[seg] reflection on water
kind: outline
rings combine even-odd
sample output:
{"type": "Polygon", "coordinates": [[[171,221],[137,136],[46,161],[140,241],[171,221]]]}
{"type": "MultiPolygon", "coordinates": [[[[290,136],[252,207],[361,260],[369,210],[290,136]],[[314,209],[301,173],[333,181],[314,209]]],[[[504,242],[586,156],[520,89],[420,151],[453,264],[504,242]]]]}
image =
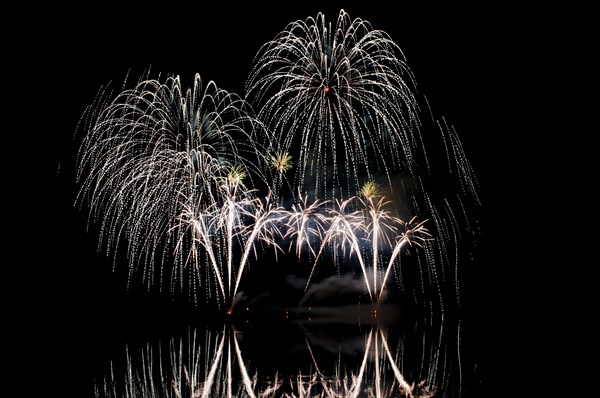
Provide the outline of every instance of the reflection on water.
{"type": "Polygon", "coordinates": [[[342,322],[321,317],[308,318],[299,315],[296,319],[283,322],[257,322],[247,321],[229,323],[220,327],[190,327],[181,335],[137,345],[126,345],[121,355],[113,358],[104,376],[97,379],[95,394],[97,398],[186,397],[462,397],[477,397],[477,383],[476,366],[471,356],[465,353],[461,343],[461,325],[459,321],[440,318],[422,320],[413,324],[401,323],[386,324],[379,322],[342,322]]]}

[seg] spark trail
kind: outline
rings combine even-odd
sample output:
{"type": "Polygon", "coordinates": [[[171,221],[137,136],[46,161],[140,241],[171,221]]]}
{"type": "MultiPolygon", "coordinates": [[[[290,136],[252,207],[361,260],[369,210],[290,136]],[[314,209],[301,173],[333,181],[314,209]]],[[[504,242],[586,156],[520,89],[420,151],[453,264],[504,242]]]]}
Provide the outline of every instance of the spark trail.
{"type": "MultiPolygon", "coordinates": [[[[274,160],[283,152],[294,160],[295,170],[278,169],[275,187],[278,197],[295,196],[297,192],[308,192],[314,198],[342,205],[360,191],[366,180],[376,182],[395,207],[389,210],[389,216],[411,221],[415,215],[422,220],[428,220],[427,229],[433,239],[422,242],[423,248],[416,257],[418,273],[399,270],[393,275],[403,290],[413,295],[413,300],[429,310],[461,307],[463,264],[470,263],[478,235],[477,213],[480,207],[477,180],[455,130],[443,119],[436,119],[427,99],[419,92],[415,77],[403,52],[387,33],[373,28],[369,22],[340,10],[336,18],[329,21],[323,13],[290,23],[278,34],[259,49],[254,59],[254,65],[246,81],[245,97],[257,111],[257,116],[274,135],[274,160]]],[[[352,212],[331,217],[339,239],[343,237],[366,275],[368,266],[360,253],[364,243],[372,253],[373,266],[379,263],[380,239],[385,239],[376,209],[372,208],[370,230],[371,242],[353,240],[356,233],[352,212]]],[[[379,293],[377,287],[382,281],[370,276],[370,294],[374,299],[379,293]]]]}
{"type": "Polygon", "coordinates": [[[322,14],[293,22],[259,49],[246,82],[244,98],[221,89],[211,80],[205,85],[197,74],[190,88],[184,89],[178,76],[151,78],[149,71],[131,86],[126,80],[121,91],[112,99],[107,88],[88,109],[83,119],[84,134],[78,156],[79,205],[89,207],[89,222],[99,224],[99,247],[115,257],[123,250],[127,256],[130,283],[137,275],[148,288],[167,286],[171,292],[183,290],[194,303],[204,294],[207,300],[230,311],[252,253],[259,257],[265,245],[282,252],[282,242],[299,257],[306,248],[311,260],[309,283],[318,259],[331,258],[339,268],[346,261],[357,261],[373,304],[382,302],[393,275],[399,289],[418,305],[430,310],[460,306],[463,263],[470,263],[478,230],[476,215],[480,205],[476,178],[454,127],[434,118],[426,99],[418,93],[415,78],[401,50],[388,34],[341,10],[333,24],[322,14]],[[409,267],[399,266],[402,251],[411,246],[418,246],[409,267]]]}
{"type": "MultiPolygon", "coordinates": [[[[375,304],[381,303],[384,291],[390,272],[395,264],[403,247],[413,245],[419,246],[431,237],[425,225],[426,220],[421,222],[416,222],[414,218],[406,222],[395,216],[384,207],[389,203],[384,197],[380,197],[377,185],[370,180],[362,188],[360,194],[344,201],[338,202],[337,209],[330,209],[331,219],[330,226],[323,238],[320,250],[317,256],[317,261],[322,253],[332,246],[341,249],[344,254],[342,261],[354,255],[357,259],[361,269],[371,302],[375,304]],[[367,269],[371,269],[371,277],[367,269]]],[[[316,260],[312,269],[317,265],[316,260]]]]}
{"type": "MultiPolygon", "coordinates": [[[[100,223],[100,246],[115,255],[125,240],[131,278],[138,272],[148,287],[169,285],[173,291],[177,287],[193,291],[204,283],[206,291],[210,290],[210,279],[216,276],[223,295],[225,289],[218,273],[207,274],[202,267],[187,267],[190,255],[198,242],[197,238],[180,219],[191,211],[203,212],[196,226],[207,233],[212,226],[206,217],[217,209],[231,209],[230,217],[241,205],[232,203],[231,193],[223,189],[222,180],[231,175],[232,168],[239,167],[254,185],[265,179],[262,173],[264,159],[256,137],[264,132],[254,117],[252,108],[238,96],[218,88],[211,80],[205,87],[199,75],[195,76],[192,87],[185,92],[178,76],[154,79],[144,74],[132,88],[126,88],[111,100],[106,92],[87,111],[84,125],[85,135],[81,143],[78,161],[79,168],[78,177],[81,187],[77,200],[81,206],[88,204],[90,211],[90,220],[100,223]]],[[[228,258],[227,289],[231,287],[231,258],[228,258]]],[[[209,261],[215,268],[216,256],[208,250],[209,261]]],[[[233,220],[227,219],[227,225],[231,228],[233,220]]],[[[205,248],[213,244],[203,242],[205,248]]]]}
{"type": "MultiPolygon", "coordinates": [[[[470,384],[464,382],[462,374],[466,365],[455,359],[461,355],[460,336],[460,324],[431,318],[400,335],[392,334],[386,325],[374,324],[345,340],[336,344],[325,344],[330,336],[326,330],[309,324],[301,325],[304,336],[298,336],[294,350],[300,350],[304,346],[306,355],[295,370],[263,369],[257,365],[256,356],[273,347],[267,346],[251,355],[252,332],[239,332],[229,325],[220,330],[191,328],[181,336],[140,345],[127,345],[121,354],[112,358],[108,371],[96,381],[95,398],[136,398],[159,397],[170,398],[193,397],[219,398],[226,397],[326,397],[330,398],[351,397],[462,398],[480,396],[479,392],[470,384]],[[323,347],[336,353],[334,361],[329,355],[323,355],[323,347]]],[[[476,375],[471,375],[468,383],[477,382],[476,375]]]]}
{"type": "Polygon", "coordinates": [[[313,192],[322,198],[333,199],[351,196],[358,190],[364,177],[371,178],[380,173],[387,177],[391,188],[391,174],[403,167],[411,168],[415,150],[418,146],[418,104],[413,91],[413,77],[400,49],[385,32],[373,29],[369,23],[361,19],[352,19],[342,9],[334,25],[327,21],[324,14],[291,23],[273,39],[262,46],[255,57],[255,62],[246,84],[246,97],[259,111],[258,116],[275,134],[279,148],[297,155],[298,166],[292,186],[313,192]]]}

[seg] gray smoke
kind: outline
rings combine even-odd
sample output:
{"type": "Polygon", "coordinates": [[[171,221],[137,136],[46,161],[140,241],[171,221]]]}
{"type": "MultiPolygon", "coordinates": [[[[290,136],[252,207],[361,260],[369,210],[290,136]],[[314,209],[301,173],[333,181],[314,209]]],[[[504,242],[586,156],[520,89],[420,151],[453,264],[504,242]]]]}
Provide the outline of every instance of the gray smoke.
{"type": "Polygon", "coordinates": [[[330,297],[348,294],[356,292],[357,296],[364,292],[365,286],[364,280],[361,278],[357,278],[351,273],[347,273],[340,275],[334,275],[326,278],[318,282],[311,283],[299,304],[302,306],[308,303],[315,303],[330,297]]]}

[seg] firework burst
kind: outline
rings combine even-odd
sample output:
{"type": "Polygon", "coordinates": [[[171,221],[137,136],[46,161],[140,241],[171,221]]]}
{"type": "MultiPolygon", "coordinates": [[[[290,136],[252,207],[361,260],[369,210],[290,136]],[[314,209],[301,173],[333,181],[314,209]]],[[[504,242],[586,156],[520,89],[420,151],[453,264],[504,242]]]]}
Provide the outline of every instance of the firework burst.
{"type": "Polygon", "coordinates": [[[262,179],[262,152],[257,145],[260,125],[253,116],[252,108],[239,97],[218,88],[212,80],[205,87],[197,74],[191,88],[184,92],[179,76],[152,79],[145,75],[131,88],[125,89],[110,101],[104,95],[86,115],[85,134],[80,149],[78,178],[82,183],[78,200],[82,205],[88,200],[91,218],[100,223],[100,244],[115,254],[121,242],[126,239],[131,274],[139,270],[147,286],[169,284],[173,288],[189,282],[193,292],[197,283],[208,277],[194,268],[185,269],[189,258],[188,252],[194,245],[194,236],[177,219],[191,209],[225,207],[231,198],[223,187],[238,187],[247,176],[255,184],[262,179]],[[172,268],[162,268],[167,261],[174,264],[172,268]]]}
{"type": "Polygon", "coordinates": [[[205,87],[197,74],[190,89],[183,90],[179,76],[152,79],[148,74],[112,99],[106,92],[87,111],[83,122],[85,132],[78,158],[79,203],[90,207],[90,220],[100,224],[99,246],[114,255],[124,248],[129,260],[130,279],[137,273],[147,286],[169,286],[171,291],[184,289],[194,302],[202,293],[231,309],[251,253],[257,254],[264,243],[280,250],[284,240],[299,258],[306,249],[314,263],[310,269],[309,282],[319,258],[330,258],[336,266],[352,257],[359,263],[371,301],[379,304],[393,269],[400,289],[428,305],[437,294],[442,312],[448,295],[460,300],[460,263],[469,258],[477,225],[471,214],[479,205],[476,179],[455,131],[444,122],[431,119],[416,94],[415,80],[400,49],[385,32],[373,29],[367,21],[351,18],[342,9],[333,25],[323,14],[290,23],[280,34],[260,48],[246,83],[245,99],[218,88],[211,80],[205,87]],[[419,246],[415,267],[396,267],[404,247],[419,246]]]}
{"type": "MultiPolygon", "coordinates": [[[[424,225],[426,221],[416,222],[416,217],[407,222],[395,216],[384,207],[390,203],[378,194],[379,190],[377,185],[370,181],[363,186],[358,195],[343,201],[337,201],[337,209],[330,209],[329,227],[323,237],[321,247],[316,260],[325,252],[333,247],[342,250],[343,254],[340,261],[347,261],[350,257],[355,256],[362,272],[370,299],[375,304],[380,304],[384,291],[390,272],[396,263],[403,247],[415,245],[421,247],[422,243],[430,239],[431,235],[424,225]]],[[[307,288],[317,263],[315,260],[307,284],[307,288]]]]}
{"type": "Polygon", "coordinates": [[[293,167],[293,163],[291,155],[287,152],[280,152],[270,156],[270,166],[280,173],[284,173],[288,171],[293,167]]]}
{"type": "Polygon", "coordinates": [[[285,151],[298,150],[296,175],[293,186],[312,191],[323,198],[338,199],[351,196],[360,186],[359,181],[363,176],[372,177],[377,173],[389,176],[393,172],[403,168],[411,168],[414,148],[418,145],[418,131],[417,102],[413,93],[413,77],[405,62],[401,51],[385,32],[373,29],[368,22],[360,19],[352,19],[342,9],[334,26],[322,14],[289,24],[284,31],[262,47],[255,58],[256,63],[246,83],[247,97],[260,110],[258,116],[277,135],[277,144],[285,151]]]}
{"type": "MultiPolygon", "coordinates": [[[[445,300],[452,295],[458,304],[461,295],[459,263],[469,261],[477,233],[477,222],[473,217],[480,204],[476,179],[456,133],[443,119],[439,121],[434,118],[427,100],[418,93],[415,80],[402,52],[386,33],[375,29],[365,20],[352,18],[342,9],[335,22],[329,22],[323,14],[290,23],[272,40],[262,46],[255,57],[255,65],[246,81],[246,97],[257,109],[259,119],[273,132],[275,141],[271,146],[294,156],[295,168],[287,194],[294,195],[296,186],[302,192],[312,192],[316,197],[342,204],[361,190],[361,198],[385,195],[397,206],[390,215],[410,220],[417,213],[421,219],[428,219],[428,230],[435,239],[424,242],[417,274],[396,275],[402,290],[415,292],[426,303],[433,294],[439,296],[439,307],[443,310],[445,300]]],[[[286,186],[278,182],[276,189],[286,186]]],[[[339,214],[332,219],[339,221],[339,214]]]]}
{"type": "Polygon", "coordinates": [[[417,322],[412,330],[398,336],[376,322],[366,329],[364,325],[358,334],[351,334],[353,343],[348,339],[338,341],[338,345],[325,345],[337,354],[334,361],[318,351],[324,344],[322,336],[329,336],[327,329],[321,329],[302,324],[303,333],[295,343],[294,350],[305,353],[307,360],[299,363],[297,370],[279,369],[264,371],[254,357],[276,346],[281,350],[282,346],[278,343],[258,351],[250,349],[253,333],[246,331],[240,333],[228,324],[220,330],[191,328],[181,336],[140,345],[128,344],[120,355],[115,355],[102,378],[98,377],[95,384],[95,397],[100,398],[141,398],[154,397],[177,398],[250,397],[263,398],[286,397],[292,398],[311,397],[338,398],[343,397],[354,398],[363,397],[382,398],[386,397],[431,398],[435,397],[456,398],[472,396],[463,380],[465,367],[457,358],[462,354],[460,325],[431,319],[417,322]],[[344,345],[353,349],[351,354],[343,349],[344,345]]]}

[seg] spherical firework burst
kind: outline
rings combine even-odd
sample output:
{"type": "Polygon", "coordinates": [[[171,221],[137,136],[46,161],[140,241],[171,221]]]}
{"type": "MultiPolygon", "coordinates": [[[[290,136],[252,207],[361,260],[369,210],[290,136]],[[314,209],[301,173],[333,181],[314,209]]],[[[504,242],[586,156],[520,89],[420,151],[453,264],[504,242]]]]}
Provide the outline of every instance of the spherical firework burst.
{"type": "Polygon", "coordinates": [[[418,131],[417,102],[413,93],[413,77],[399,48],[384,31],[373,30],[369,23],[360,19],[352,19],[342,9],[334,26],[322,14],[289,24],[284,31],[262,47],[255,58],[256,63],[246,83],[247,97],[259,110],[259,118],[274,131],[279,147],[286,151],[297,150],[293,153],[298,165],[293,186],[315,193],[322,198],[335,199],[352,196],[360,186],[362,180],[378,175],[387,176],[391,187],[390,174],[401,169],[411,169],[415,150],[418,146],[418,131]]]}
{"type": "Polygon", "coordinates": [[[249,105],[238,96],[218,88],[211,80],[205,87],[199,75],[195,76],[192,87],[184,92],[179,76],[151,79],[146,75],[131,88],[125,89],[112,100],[106,100],[105,96],[90,108],[78,160],[81,191],[78,199],[82,205],[88,199],[92,217],[100,222],[101,244],[106,244],[108,251],[116,252],[122,239],[127,240],[127,254],[130,261],[130,275],[139,270],[148,285],[168,283],[173,287],[189,283],[191,296],[205,275],[196,267],[184,267],[188,263],[190,248],[194,245],[193,236],[178,218],[188,209],[206,209],[222,205],[227,199],[227,195],[222,189],[224,179],[239,186],[246,177],[256,184],[263,178],[260,170],[264,168],[262,154],[267,152],[258,147],[258,135],[262,133],[249,105]],[[173,267],[161,267],[167,258],[173,267]]]}

